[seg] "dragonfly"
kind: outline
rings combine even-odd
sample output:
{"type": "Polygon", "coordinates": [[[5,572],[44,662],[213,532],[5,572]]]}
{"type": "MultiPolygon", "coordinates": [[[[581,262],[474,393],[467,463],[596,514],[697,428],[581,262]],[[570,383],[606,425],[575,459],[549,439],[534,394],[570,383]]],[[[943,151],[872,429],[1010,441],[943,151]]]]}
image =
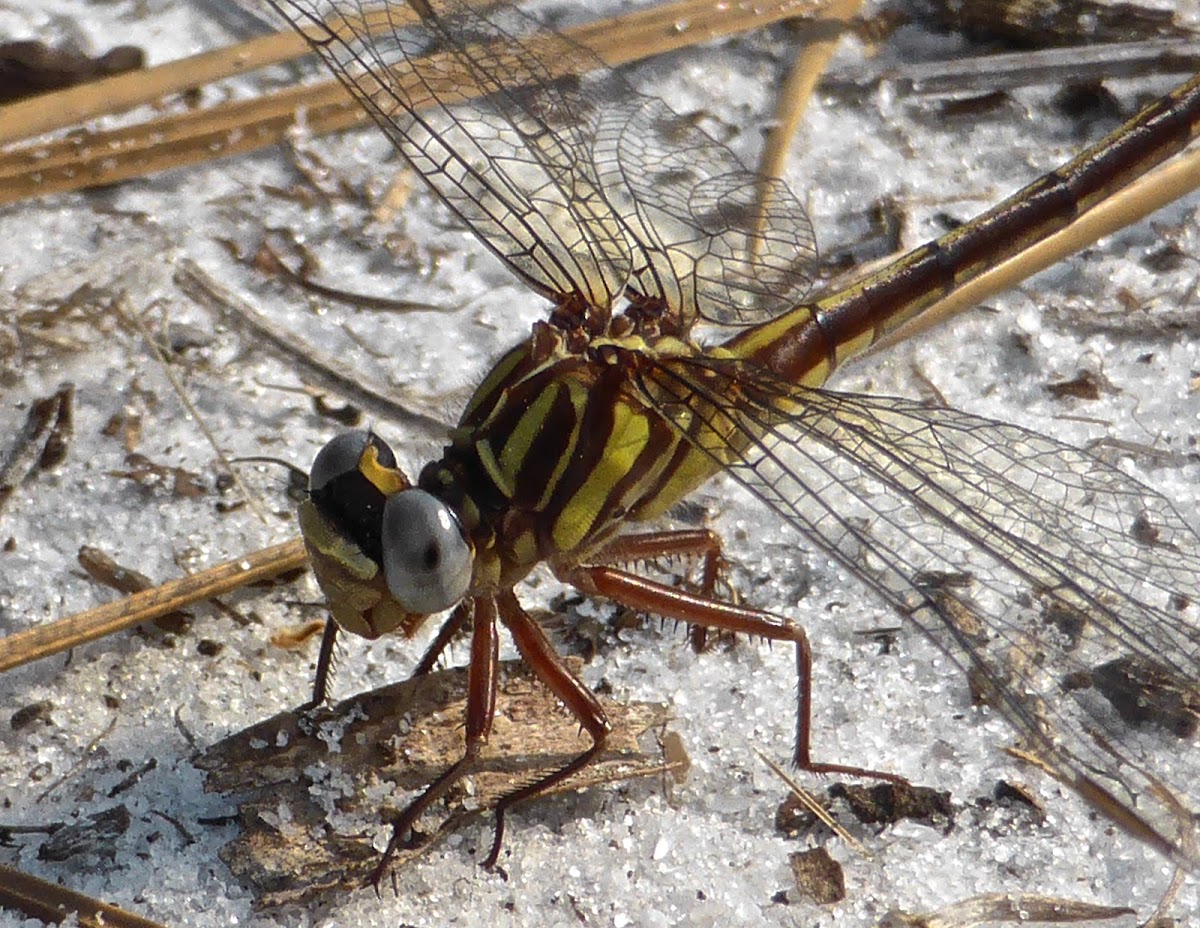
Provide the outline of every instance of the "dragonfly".
{"type": "Polygon", "coordinates": [[[377,883],[420,820],[476,763],[493,723],[500,628],[536,675],[578,721],[590,744],[562,766],[516,787],[497,804],[488,867],[499,859],[506,811],[586,767],[604,747],[610,726],[601,704],[523,607],[515,589],[539,564],[587,595],[701,629],[783,642],[794,648],[798,686],[793,762],[804,771],[899,780],[897,775],[811,756],[812,656],[804,630],[790,619],[718,596],[721,542],[709,529],[654,530],[675,505],[718,473],[729,475],[927,636],[1010,724],[1015,740],[1009,750],[1066,785],[1122,829],[1188,869],[1200,865],[1194,830],[1197,790],[1194,735],[1200,704],[1200,537],[1168,499],[1092,454],[1017,426],[906,399],[836,392],[823,386],[835,370],[983,271],[1055,231],[1143,171],[1183,149],[1200,126],[1200,77],[1187,82],[1080,155],[973,220],[846,287],[810,295],[818,263],[813,230],[801,202],[782,181],[760,176],[696,124],[517,9],[420,0],[369,10],[355,0],[270,0],[457,217],[551,308],[495,365],[470,398],[443,454],[410,481],[389,444],[371,430],[337,435],[318,453],[298,518],[329,613],[310,706],[322,702],[338,630],[372,639],[394,631],[411,637],[434,616],[445,616],[415,673],[429,672],[456,635],[470,635],[464,754],[400,812],[372,880],[377,883]],[[654,580],[638,567],[674,556],[695,559],[701,578],[691,585],[654,580]]]}

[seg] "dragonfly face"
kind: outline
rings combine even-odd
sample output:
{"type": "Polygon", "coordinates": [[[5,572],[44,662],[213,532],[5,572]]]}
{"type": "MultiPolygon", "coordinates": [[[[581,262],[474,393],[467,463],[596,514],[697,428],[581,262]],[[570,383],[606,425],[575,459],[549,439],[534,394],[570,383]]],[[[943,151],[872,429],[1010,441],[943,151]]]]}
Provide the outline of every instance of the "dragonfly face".
{"type": "MultiPolygon", "coordinates": [[[[1200,538],[1171,502],[1096,457],[1025,429],[901,399],[843,394],[817,389],[837,366],[977,274],[1063,226],[1137,172],[1177,151],[1200,126],[1200,78],[1182,86],[1114,134],[986,213],[850,287],[804,302],[816,253],[805,211],[787,187],[746,170],[729,150],[655,99],[641,95],[564,38],[535,30],[520,13],[501,6],[481,12],[458,0],[372,16],[356,3],[272,0],[458,217],[553,309],[477,388],[441,460],[425,468],[412,488],[382,443],[361,433],[337,439],[319,456],[301,522],[335,624],[371,638],[394,628],[410,635],[432,611],[455,608],[419,669],[427,669],[456,632],[471,630],[465,754],[400,815],[376,879],[411,825],[475,764],[491,729],[500,625],[542,681],[578,720],[593,743],[572,761],[506,796],[496,813],[578,772],[603,750],[609,727],[603,709],[520,605],[513,587],[540,561],[576,588],[664,618],[793,644],[800,683],[794,762],[808,771],[890,777],[857,767],[814,763],[809,756],[810,652],[803,631],[787,619],[713,597],[720,547],[709,532],[623,534],[625,525],[654,518],[715,472],[725,471],[922,632],[977,684],[1015,732],[1018,751],[1127,831],[1175,861],[1200,869],[1194,830],[1200,772],[1185,749],[1171,767],[1122,737],[1086,700],[1064,695],[1114,659],[1132,658],[1142,679],[1167,680],[1189,706],[1200,706],[1200,538]],[[697,592],[659,584],[616,566],[681,555],[704,559],[704,578],[697,592]],[[698,323],[736,328],[723,342],[703,349],[690,336],[698,323]],[[595,78],[566,77],[566,64],[598,64],[595,78]],[[1069,636],[1051,616],[1072,616],[1069,636]]],[[[488,861],[498,858],[500,826],[488,861]]]]}
{"type": "Polygon", "coordinates": [[[375,434],[357,431],[337,436],[317,456],[310,473],[310,498],[301,506],[300,521],[316,574],[326,594],[334,620],[344,630],[371,639],[395,630],[411,636],[427,617],[455,605],[466,593],[471,580],[472,550],[455,513],[441,500],[422,489],[413,487],[397,466],[393,451],[375,434]]]}

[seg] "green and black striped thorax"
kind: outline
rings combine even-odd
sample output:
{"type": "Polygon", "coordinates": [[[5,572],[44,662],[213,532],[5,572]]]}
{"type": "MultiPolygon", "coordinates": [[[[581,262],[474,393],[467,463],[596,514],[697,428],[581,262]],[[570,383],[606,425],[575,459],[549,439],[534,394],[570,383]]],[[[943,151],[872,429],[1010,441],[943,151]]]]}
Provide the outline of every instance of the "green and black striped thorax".
{"type": "Polygon", "coordinates": [[[540,561],[576,563],[612,537],[624,522],[654,518],[704,478],[695,469],[695,453],[655,406],[640,375],[644,364],[660,358],[699,355],[697,347],[674,337],[599,337],[575,348],[565,334],[548,325],[538,325],[533,336],[512,350],[499,362],[472,397],[441,460],[424,468],[417,485],[445,501],[459,516],[476,552],[474,591],[511,586],[540,561]]]}

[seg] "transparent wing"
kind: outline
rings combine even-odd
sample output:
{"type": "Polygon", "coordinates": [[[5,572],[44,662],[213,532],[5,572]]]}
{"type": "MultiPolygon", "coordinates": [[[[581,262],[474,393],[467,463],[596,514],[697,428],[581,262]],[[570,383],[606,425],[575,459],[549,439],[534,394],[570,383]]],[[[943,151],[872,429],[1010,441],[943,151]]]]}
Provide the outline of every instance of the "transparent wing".
{"type": "Polygon", "coordinates": [[[798,387],[738,361],[698,358],[645,361],[642,384],[646,398],[724,469],[866,583],[935,642],[969,677],[980,697],[1002,712],[1017,733],[1016,751],[1066,784],[1121,827],[1192,868],[1200,865],[1193,831],[1200,800],[1200,761],[1192,741],[1200,716],[1200,539],[1167,499],[1090,454],[1012,425],[901,399],[860,396],[798,387]]]}
{"type": "Polygon", "coordinates": [[[606,307],[622,295],[651,299],[677,310],[686,324],[698,318],[728,324],[750,324],[794,305],[808,289],[817,252],[805,210],[784,183],[762,179],[742,166],[732,151],[660,101],[638,93],[587,50],[509,7],[479,11],[459,1],[369,7],[355,0],[267,0],[292,23],[403,154],[482,241],[537,290],[559,303],[582,299],[588,305],[606,307]]]}

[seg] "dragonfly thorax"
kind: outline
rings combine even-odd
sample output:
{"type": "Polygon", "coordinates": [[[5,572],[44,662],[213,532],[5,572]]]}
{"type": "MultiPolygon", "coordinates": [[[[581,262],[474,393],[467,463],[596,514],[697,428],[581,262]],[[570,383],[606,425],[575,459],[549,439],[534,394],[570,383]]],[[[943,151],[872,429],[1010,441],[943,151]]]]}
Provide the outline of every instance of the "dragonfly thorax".
{"type": "Polygon", "coordinates": [[[645,338],[638,335],[595,337],[581,350],[566,336],[547,347],[545,332],[536,333],[504,356],[472,397],[441,460],[426,467],[417,483],[456,511],[476,553],[472,593],[510,588],[540,562],[575,565],[612,538],[623,525],[659,514],[699,481],[693,477],[675,484],[674,479],[696,456],[675,427],[649,401],[638,381],[641,366],[654,358],[699,354],[698,348],[674,337],[645,338]]]}

